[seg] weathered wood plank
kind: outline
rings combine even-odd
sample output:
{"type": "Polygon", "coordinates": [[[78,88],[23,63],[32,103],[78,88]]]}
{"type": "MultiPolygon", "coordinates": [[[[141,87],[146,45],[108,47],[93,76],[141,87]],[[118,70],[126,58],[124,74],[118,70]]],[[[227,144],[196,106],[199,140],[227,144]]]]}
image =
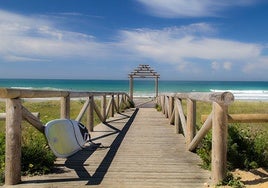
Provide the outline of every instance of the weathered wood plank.
{"type": "MultiPolygon", "coordinates": [[[[228,114],[228,123],[261,123],[268,122],[268,114],[228,114]]],[[[201,122],[204,122],[208,117],[208,115],[201,115],[201,122]]]]}
{"type": "Polygon", "coordinates": [[[114,118],[109,118],[106,122],[96,126],[91,134],[93,141],[102,144],[99,146],[90,146],[71,157],[67,159],[58,159],[57,164],[63,173],[34,177],[23,177],[23,183],[19,186],[32,187],[74,187],[72,186],[81,187],[88,185],[92,187],[203,187],[205,182],[209,182],[209,172],[201,169],[197,164],[201,162],[197,155],[185,150],[185,141],[183,136],[174,133],[173,126],[169,125],[169,120],[165,118],[163,114],[152,108],[141,108],[138,110],[134,109],[128,110],[120,114],[116,114],[114,118]]]}

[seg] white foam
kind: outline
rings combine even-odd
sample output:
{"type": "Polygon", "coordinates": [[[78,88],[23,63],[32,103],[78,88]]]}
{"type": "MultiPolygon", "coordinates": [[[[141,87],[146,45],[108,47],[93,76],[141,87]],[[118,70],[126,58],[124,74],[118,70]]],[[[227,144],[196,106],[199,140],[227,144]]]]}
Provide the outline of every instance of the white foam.
{"type": "Polygon", "coordinates": [[[234,96],[236,100],[255,100],[268,101],[268,90],[218,90],[210,89],[211,92],[225,92],[227,91],[233,93],[234,96]]]}

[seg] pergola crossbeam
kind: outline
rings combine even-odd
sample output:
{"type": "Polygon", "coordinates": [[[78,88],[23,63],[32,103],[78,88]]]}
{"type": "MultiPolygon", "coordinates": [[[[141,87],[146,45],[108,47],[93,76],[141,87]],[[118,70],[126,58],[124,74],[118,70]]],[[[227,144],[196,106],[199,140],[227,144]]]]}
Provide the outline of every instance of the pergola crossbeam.
{"type": "Polygon", "coordinates": [[[136,78],[155,78],[155,86],[156,98],[158,95],[158,80],[160,77],[161,76],[148,65],[144,65],[140,64],[134,71],[129,74],[130,82],[130,98],[133,99],[133,79],[136,78]]]}

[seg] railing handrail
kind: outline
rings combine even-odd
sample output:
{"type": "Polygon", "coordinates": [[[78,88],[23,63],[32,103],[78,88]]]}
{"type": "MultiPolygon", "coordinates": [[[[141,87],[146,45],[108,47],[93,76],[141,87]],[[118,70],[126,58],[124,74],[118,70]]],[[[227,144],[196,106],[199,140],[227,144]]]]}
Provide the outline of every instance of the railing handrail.
{"type": "Polygon", "coordinates": [[[75,91],[53,90],[45,90],[23,89],[4,88],[0,88],[0,98],[6,98],[6,112],[5,116],[6,122],[6,129],[5,170],[5,184],[10,185],[16,184],[20,182],[21,178],[21,121],[24,119],[36,128],[41,132],[44,133],[44,126],[41,121],[24,107],[21,101],[22,98],[60,98],[61,104],[60,111],[60,118],[70,118],[70,102],[71,98],[87,98],[81,110],[76,119],[78,121],[80,121],[85,113],[87,114],[87,120],[86,127],[91,131],[93,131],[94,121],[94,110],[101,122],[105,122],[108,116],[113,117],[115,110],[120,113],[121,104],[130,106],[133,102],[127,93],[123,92],[97,92],[75,91]],[[101,97],[101,107],[99,108],[94,101],[95,96],[101,97]],[[109,96],[109,101],[107,105],[107,96],[109,96]]]}
{"type": "Polygon", "coordinates": [[[61,97],[66,97],[68,96],[72,98],[82,97],[95,96],[111,95],[122,94],[129,95],[125,92],[109,92],[111,91],[105,92],[95,92],[79,91],[59,90],[47,90],[29,89],[25,89],[7,88],[0,88],[0,98],[42,98],[61,97]]]}
{"type": "Polygon", "coordinates": [[[174,97],[182,99],[190,99],[196,101],[211,102],[215,102],[227,105],[229,105],[234,102],[234,95],[230,92],[190,92],[188,93],[166,93],[160,94],[160,96],[163,95],[170,97],[174,97]]]}
{"type": "Polygon", "coordinates": [[[175,133],[181,133],[185,134],[186,146],[188,150],[193,151],[208,132],[212,127],[212,180],[215,185],[220,181],[224,179],[226,175],[227,157],[227,147],[228,113],[228,106],[234,102],[234,95],[230,92],[192,92],[190,93],[184,93],[160,94],[157,99],[157,103],[162,107],[162,111],[166,117],[170,119],[170,123],[175,125],[175,133]],[[196,101],[208,102],[212,103],[212,111],[208,118],[197,134],[195,134],[196,128],[196,101]],[[187,118],[184,114],[182,105],[181,100],[187,100],[187,118]]]}

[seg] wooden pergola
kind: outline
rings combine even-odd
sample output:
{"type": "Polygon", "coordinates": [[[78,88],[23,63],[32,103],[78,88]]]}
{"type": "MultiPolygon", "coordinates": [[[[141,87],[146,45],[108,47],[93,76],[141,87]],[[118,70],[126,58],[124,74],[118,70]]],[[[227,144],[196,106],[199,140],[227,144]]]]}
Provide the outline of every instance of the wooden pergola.
{"type": "Polygon", "coordinates": [[[159,96],[158,95],[158,80],[160,77],[160,75],[156,72],[148,65],[146,65],[140,64],[134,71],[129,74],[129,94],[131,99],[133,99],[133,79],[136,78],[155,78],[155,97],[159,96]]]}

